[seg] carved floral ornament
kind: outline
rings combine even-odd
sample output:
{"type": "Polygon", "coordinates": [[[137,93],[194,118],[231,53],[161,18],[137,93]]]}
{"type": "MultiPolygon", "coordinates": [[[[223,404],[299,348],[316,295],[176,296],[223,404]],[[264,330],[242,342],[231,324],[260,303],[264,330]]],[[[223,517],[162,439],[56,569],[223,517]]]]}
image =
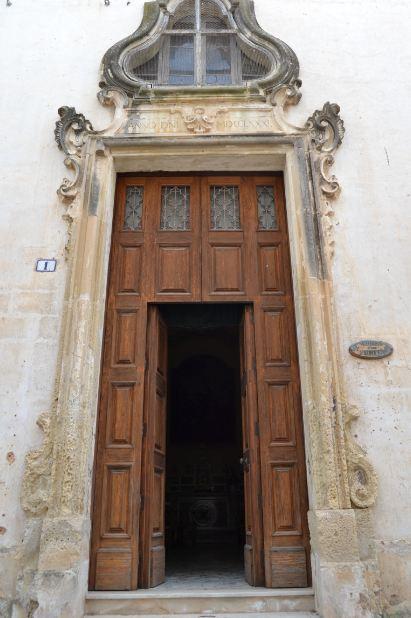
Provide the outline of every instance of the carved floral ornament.
{"type": "MultiPolygon", "coordinates": [[[[314,183],[321,199],[318,208],[322,216],[322,227],[328,243],[329,256],[333,245],[330,216],[334,214],[330,201],[340,193],[340,186],[336,177],[330,173],[336,151],[342,142],[345,131],[338,104],[328,102],[309,117],[304,126],[294,127],[284,118],[287,105],[298,103],[301,98],[298,59],[289,46],[262,30],[256,21],[252,0],[202,0],[206,4],[215,4],[234,34],[271,59],[270,67],[263,76],[250,82],[209,87],[203,84],[188,88],[149,87],[139,78],[130,76],[127,54],[130,49],[137,54],[142,53],[150,61],[146,46],[155,45],[175,17],[179,15],[186,19],[187,14],[178,11],[188,0],[156,0],[145,4],[143,21],[136,31],[109,49],[103,58],[101,89],[98,94],[100,104],[114,107],[113,121],[107,129],[95,132],[90,121],[72,107],[64,106],[59,109],[55,132],[56,143],[65,155],[64,164],[75,173],[72,179],[65,178],[57,192],[65,202],[71,202],[78,194],[84,176],[85,152],[89,144],[102,138],[120,136],[137,145],[143,132],[152,136],[163,135],[164,122],[169,135],[196,139],[205,135],[232,135],[233,118],[244,118],[245,110],[252,108],[253,117],[265,118],[259,127],[256,121],[236,120],[239,128],[234,134],[289,136],[304,139],[312,164],[314,183]]],[[[355,415],[352,408],[347,408],[345,412],[347,460],[352,504],[360,508],[370,506],[375,500],[377,478],[363,451],[354,441],[349,432],[349,426],[355,415]]]]}

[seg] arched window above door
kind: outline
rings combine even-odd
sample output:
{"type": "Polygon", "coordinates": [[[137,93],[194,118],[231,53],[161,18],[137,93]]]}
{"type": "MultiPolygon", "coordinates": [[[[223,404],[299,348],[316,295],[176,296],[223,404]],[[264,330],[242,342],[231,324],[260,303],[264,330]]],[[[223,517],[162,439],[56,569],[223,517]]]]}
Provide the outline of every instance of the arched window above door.
{"type": "Polygon", "coordinates": [[[120,87],[133,97],[153,89],[173,92],[196,88],[217,90],[232,89],[261,89],[267,92],[272,92],[282,86],[293,84],[298,78],[298,61],[294,53],[286,44],[265,32],[256,21],[251,0],[155,0],[145,4],[143,22],[134,33],[108,50],[103,59],[103,85],[120,87]]]}
{"type": "Polygon", "coordinates": [[[152,44],[143,49],[139,48],[133,49],[125,54],[124,67],[131,79],[135,79],[151,86],[216,86],[239,85],[267,77],[276,61],[270,52],[250,43],[240,34],[232,16],[218,0],[185,0],[176,8],[175,13],[171,15],[165,28],[152,44]]]}

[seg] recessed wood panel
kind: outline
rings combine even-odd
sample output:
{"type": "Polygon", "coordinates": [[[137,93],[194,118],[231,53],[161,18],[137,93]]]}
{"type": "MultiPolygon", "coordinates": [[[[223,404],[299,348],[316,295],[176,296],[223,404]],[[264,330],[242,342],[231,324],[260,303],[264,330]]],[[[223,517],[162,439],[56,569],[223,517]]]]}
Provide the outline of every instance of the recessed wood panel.
{"type": "Polygon", "coordinates": [[[157,287],[156,292],[161,294],[168,293],[190,293],[191,289],[191,267],[190,265],[191,251],[189,246],[159,246],[158,251],[157,276],[157,287]]]}
{"type": "Polygon", "coordinates": [[[131,587],[131,571],[132,555],[130,550],[120,550],[98,549],[96,559],[96,571],[95,590],[129,590],[131,587]]]}
{"type": "Polygon", "coordinates": [[[114,338],[115,342],[113,363],[119,365],[125,364],[129,365],[135,363],[136,347],[137,311],[128,310],[116,311],[114,330],[115,334],[114,338]]]}
{"type": "Polygon", "coordinates": [[[244,289],[243,276],[242,250],[241,246],[212,246],[211,251],[212,267],[211,271],[212,275],[211,292],[220,293],[242,293],[244,289]]]}
{"type": "Polygon", "coordinates": [[[163,545],[153,547],[151,551],[150,572],[150,576],[152,581],[165,581],[165,549],[163,545]]]}
{"type": "Polygon", "coordinates": [[[132,432],[133,418],[135,383],[125,384],[120,384],[114,383],[110,385],[109,403],[106,436],[106,442],[107,446],[132,446],[133,440],[132,432]]]}
{"type": "Polygon", "coordinates": [[[104,521],[102,527],[103,535],[130,537],[131,510],[131,491],[132,481],[131,477],[132,465],[107,465],[105,471],[105,480],[103,490],[103,505],[104,503],[103,515],[104,521]]]}
{"type": "Polygon", "coordinates": [[[259,253],[259,266],[260,288],[262,294],[284,294],[284,286],[283,265],[281,253],[281,247],[280,243],[275,245],[260,245],[258,249],[259,253]]]}
{"type": "Polygon", "coordinates": [[[297,512],[299,505],[297,491],[298,487],[296,478],[297,470],[295,462],[281,463],[272,463],[272,496],[274,508],[273,515],[273,535],[296,533],[300,534],[300,524],[297,512]]]}
{"type": "Polygon", "coordinates": [[[155,425],[155,433],[154,444],[155,448],[161,451],[165,451],[165,442],[166,422],[165,413],[166,415],[165,406],[165,402],[162,397],[158,396],[156,400],[156,404],[157,408],[154,421],[155,425]]]}
{"type": "Polygon", "coordinates": [[[271,550],[271,564],[272,571],[271,575],[272,583],[272,587],[277,588],[283,588],[306,587],[308,583],[307,580],[307,570],[306,553],[304,547],[278,547],[271,550]]]}
{"type": "Polygon", "coordinates": [[[165,480],[164,475],[164,470],[160,469],[155,469],[154,472],[153,504],[152,518],[153,533],[155,534],[163,531],[164,525],[164,499],[165,489],[164,484],[165,480]]]}
{"type": "Polygon", "coordinates": [[[294,416],[292,384],[288,382],[284,383],[270,382],[266,382],[267,403],[271,429],[270,441],[272,445],[295,445],[295,437],[294,416]]]}
{"type": "Polygon", "coordinates": [[[120,245],[118,258],[119,262],[119,270],[118,293],[123,294],[127,293],[140,294],[141,264],[142,246],[132,246],[120,245]]]}
{"type": "Polygon", "coordinates": [[[265,361],[267,365],[288,365],[290,362],[290,354],[287,312],[286,307],[264,311],[264,333],[265,361]]]}

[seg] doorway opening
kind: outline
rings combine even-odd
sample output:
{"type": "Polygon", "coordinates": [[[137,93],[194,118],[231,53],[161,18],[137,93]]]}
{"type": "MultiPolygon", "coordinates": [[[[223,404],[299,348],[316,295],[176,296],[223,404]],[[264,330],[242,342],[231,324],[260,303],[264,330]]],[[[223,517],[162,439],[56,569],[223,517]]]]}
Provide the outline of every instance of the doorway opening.
{"type": "Polygon", "coordinates": [[[245,539],[243,470],[240,461],[243,449],[239,328],[244,307],[236,305],[202,305],[162,305],[161,312],[168,326],[168,379],[165,522],[166,560],[166,584],[172,585],[183,580],[185,586],[241,586],[245,584],[243,551],[245,539]]]}

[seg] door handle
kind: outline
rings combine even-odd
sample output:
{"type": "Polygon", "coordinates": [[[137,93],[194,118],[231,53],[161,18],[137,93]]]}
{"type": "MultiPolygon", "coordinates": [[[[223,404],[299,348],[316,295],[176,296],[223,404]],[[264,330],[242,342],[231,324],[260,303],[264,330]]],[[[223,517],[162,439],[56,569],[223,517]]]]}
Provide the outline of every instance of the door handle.
{"type": "Polygon", "coordinates": [[[249,466],[249,462],[250,463],[248,458],[245,454],[245,456],[241,457],[239,461],[243,468],[244,469],[249,466]]]}

